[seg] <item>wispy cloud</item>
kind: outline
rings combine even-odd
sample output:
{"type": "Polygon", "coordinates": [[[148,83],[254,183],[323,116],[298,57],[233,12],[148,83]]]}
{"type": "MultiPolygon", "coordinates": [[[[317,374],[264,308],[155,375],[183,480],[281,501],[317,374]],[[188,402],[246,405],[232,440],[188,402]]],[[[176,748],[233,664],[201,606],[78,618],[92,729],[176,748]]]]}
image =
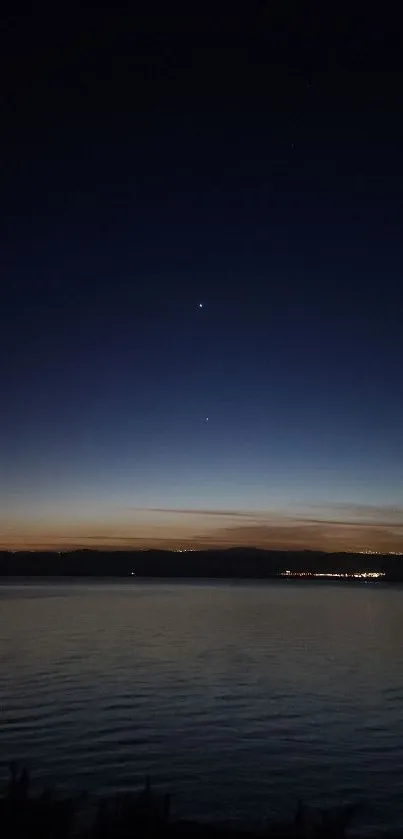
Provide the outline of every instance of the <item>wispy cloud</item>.
{"type": "Polygon", "coordinates": [[[74,520],[46,523],[46,516],[34,522],[14,521],[0,523],[0,548],[19,548],[110,547],[133,547],[137,548],[158,547],[173,548],[183,546],[202,547],[225,546],[254,546],[279,549],[362,550],[366,548],[383,551],[403,549],[403,509],[399,507],[350,504],[325,505],[321,504],[290,513],[271,511],[250,511],[159,507],[153,508],[126,508],[118,515],[102,520],[74,520]]]}
{"type": "Polygon", "coordinates": [[[249,518],[254,519],[259,518],[259,514],[255,512],[249,511],[230,510],[222,509],[203,509],[158,507],[149,507],[145,508],[137,507],[130,507],[129,510],[138,513],[155,513],[173,516],[177,515],[182,516],[191,516],[220,517],[224,518],[228,517],[233,518],[249,518]]]}
{"type": "Polygon", "coordinates": [[[379,523],[383,525],[389,523],[403,523],[403,507],[395,505],[376,505],[352,503],[341,503],[309,505],[306,509],[308,517],[314,516],[319,520],[324,520],[336,522],[340,521],[344,524],[351,523],[368,523],[372,522],[379,523]]]}

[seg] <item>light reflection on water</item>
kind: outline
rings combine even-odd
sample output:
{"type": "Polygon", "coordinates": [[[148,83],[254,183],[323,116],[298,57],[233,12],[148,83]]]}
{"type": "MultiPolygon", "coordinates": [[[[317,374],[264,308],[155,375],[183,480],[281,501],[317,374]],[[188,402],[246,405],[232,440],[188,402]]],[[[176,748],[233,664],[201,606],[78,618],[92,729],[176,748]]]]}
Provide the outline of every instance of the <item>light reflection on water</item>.
{"type": "Polygon", "coordinates": [[[173,792],[176,814],[255,821],[272,814],[285,816],[299,796],[314,804],[335,804],[361,799],[366,804],[359,824],[393,823],[403,825],[401,782],[403,775],[403,590],[399,586],[284,582],[252,583],[136,582],[5,582],[0,587],[0,741],[3,772],[8,759],[27,761],[38,779],[72,789],[88,789],[101,793],[130,788],[149,774],[164,788],[173,792]]]}

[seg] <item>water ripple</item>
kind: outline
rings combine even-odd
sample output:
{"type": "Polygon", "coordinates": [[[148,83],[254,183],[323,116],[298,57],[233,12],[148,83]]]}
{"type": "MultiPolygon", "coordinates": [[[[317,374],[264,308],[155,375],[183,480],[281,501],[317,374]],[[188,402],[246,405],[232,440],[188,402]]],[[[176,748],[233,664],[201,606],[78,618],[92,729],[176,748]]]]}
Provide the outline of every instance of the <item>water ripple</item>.
{"type": "MultiPolygon", "coordinates": [[[[180,815],[227,817],[254,823],[269,813],[284,816],[298,796],[321,805],[356,799],[365,801],[361,828],[403,825],[403,804],[397,779],[403,770],[403,728],[401,722],[403,674],[401,647],[396,627],[400,625],[402,591],[398,588],[323,587],[290,585],[138,584],[90,583],[0,585],[0,732],[2,757],[27,761],[42,782],[55,781],[64,789],[86,788],[100,794],[139,786],[148,772],[160,787],[174,791],[180,815]]],[[[0,767],[0,776],[6,773],[5,761],[0,767]]]]}

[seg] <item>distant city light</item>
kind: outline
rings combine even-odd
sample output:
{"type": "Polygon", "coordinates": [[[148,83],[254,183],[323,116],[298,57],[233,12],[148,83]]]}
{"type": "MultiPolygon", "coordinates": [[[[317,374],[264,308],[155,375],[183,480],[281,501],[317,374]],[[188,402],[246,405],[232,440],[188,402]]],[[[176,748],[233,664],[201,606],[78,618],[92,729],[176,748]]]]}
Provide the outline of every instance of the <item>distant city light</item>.
{"type": "Polygon", "coordinates": [[[364,549],[356,552],[357,554],[372,555],[390,555],[399,556],[403,555],[403,551],[379,551],[368,549],[364,549]]]}
{"type": "Polygon", "coordinates": [[[367,572],[323,572],[301,571],[295,571],[287,570],[280,573],[280,576],[293,577],[305,577],[328,578],[360,579],[378,579],[385,576],[385,572],[365,571],[367,572]]]}
{"type": "Polygon", "coordinates": [[[178,549],[173,549],[173,552],[180,553],[192,552],[196,552],[196,549],[194,548],[176,548],[178,549]]]}

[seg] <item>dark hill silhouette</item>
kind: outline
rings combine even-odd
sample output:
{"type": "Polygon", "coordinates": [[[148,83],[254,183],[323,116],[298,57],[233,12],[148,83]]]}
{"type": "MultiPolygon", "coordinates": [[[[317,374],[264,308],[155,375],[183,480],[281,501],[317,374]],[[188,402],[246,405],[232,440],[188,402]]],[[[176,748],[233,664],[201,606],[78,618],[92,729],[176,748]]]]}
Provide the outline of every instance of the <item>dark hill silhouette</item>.
{"type": "Polygon", "coordinates": [[[347,553],[328,553],[312,551],[270,551],[253,548],[232,548],[225,550],[207,550],[182,552],[155,550],[133,551],[107,551],[82,549],[68,552],[0,552],[0,576],[67,576],[130,577],[134,571],[135,577],[178,578],[265,579],[277,577],[287,570],[294,572],[308,571],[312,573],[337,573],[362,572],[368,570],[384,572],[388,581],[403,581],[403,557],[386,555],[370,555],[347,553]]]}

